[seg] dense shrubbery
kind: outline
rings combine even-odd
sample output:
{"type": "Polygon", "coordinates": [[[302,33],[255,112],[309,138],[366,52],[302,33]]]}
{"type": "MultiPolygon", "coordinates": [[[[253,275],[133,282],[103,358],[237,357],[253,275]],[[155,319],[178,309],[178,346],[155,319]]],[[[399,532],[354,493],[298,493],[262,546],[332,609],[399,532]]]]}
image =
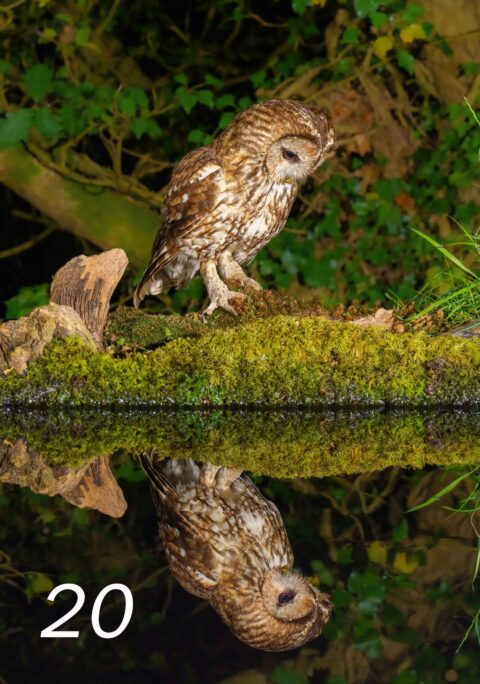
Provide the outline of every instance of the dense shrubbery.
{"type": "MultiPolygon", "coordinates": [[[[280,288],[316,287],[324,303],[384,301],[389,290],[405,301],[427,281],[443,289],[446,282],[438,280],[439,258],[432,247],[410,230],[414,226],[447,242],[455,240],[455,228],[449,216],[473,228],[478,210],[476,187],[480,133],[462,95],[474,105],[479,90],[480,42],[473,29],[478,12],[471,2],[448,13],[448,1],[408,3],[403,0],[293,0],[293,6],[286,2],[202,2],[176,3],[43,0],[36,4],[21,4],[3,11],[3,55],[0,67],[0,148],[22,145],[43,164],[98,191],[113,187],[158,210],[159,192],[167,181],[172,166],[188,149],[207,143],[230,122],[236,112],[259,98],[292,97],[322,105],[332,118],[341,143],[338,155],[304,186],[286,229],[255,260],[253,268],[265,284],[280,288]]],[[[25,209],[13,195],[6,194],[7,210],[21,214],[11,218],[2,243],[10,248],[19,239],[12,234],[25,218],[25,209]]],[[[201,297],[201,284],[195,281],[172,302],[178,307],[201,297]]],[[[13,295],[21,285],[39,284],[24,273],[27,283],[13,280],[2,298],[13,295]]],[[[2,262],[13,273],[23,255],[2,262]]],[[[85,244],[67,247],[65,257],[85,248],[85,244]]],[[[26,226],[28,237],[42,229],[26,226]]],[[[94,225],[88,240],[96,244],[94,225]]],[[[50,234],[49,247],[59,242],[50,234]]],[[[476,257],[467,253],[467,266],[476,257]]],[[[49,219],[33,214],[36,222],[49,219]]]]}

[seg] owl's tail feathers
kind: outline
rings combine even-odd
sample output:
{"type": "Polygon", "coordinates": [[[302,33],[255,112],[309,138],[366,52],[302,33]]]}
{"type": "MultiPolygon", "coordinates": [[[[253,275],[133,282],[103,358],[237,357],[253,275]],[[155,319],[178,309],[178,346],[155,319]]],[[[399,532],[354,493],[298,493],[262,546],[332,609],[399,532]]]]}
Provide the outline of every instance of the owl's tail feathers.
{"type": "Polygon", "coordinates": [[[163,473],[164,461],[157,455],[152,452],[140,455],[140,462],[142,467],[150,482],[152,487],[161,500],[165,500],[165,499],[169,493],[175,493],[174,488],[167,478],[163,473]]]}
{"type": "Polygon", "coordinates": [[[170,491],[175,490],[178,484],[189,484],[198,481],[200,469],[192,459],[162,459],[153,452],[149,452],[140,456],[140,461],[143,469],[152,485],[163,499],[170,491]]]}

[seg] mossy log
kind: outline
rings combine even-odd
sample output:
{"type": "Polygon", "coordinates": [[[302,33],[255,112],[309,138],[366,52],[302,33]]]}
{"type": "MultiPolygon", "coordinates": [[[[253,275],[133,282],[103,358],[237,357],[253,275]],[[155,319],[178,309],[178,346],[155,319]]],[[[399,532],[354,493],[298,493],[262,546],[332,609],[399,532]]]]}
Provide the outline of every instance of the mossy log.
{"type": "Polygon", "coordinates": [[[108,351],[96,353],[93,345],[78,337],[78,324],[57,326],[49,318],[45,326],[48,336],[37,334],[36,312],[18,322],[9,322],[0,327],[0,405],[11,406],[205,407],[360,406],[468,406],[480,404],[480,339],[448,336],[429,336],[424,333],[392,332],[381,325],[394,329],[393,313],[356,320],[357,325],[326,318],[319,305],[293,307],[291,300],[265,292],[248,299],[237,318],[222,312],[206,319],[198,315],[180,316],[154,316],[125,309],[115,316],[103,336],[110,297],[128,262],[123,250],[114,249],[97,256],[74,258],[55,275],[50,306],[68,311],[85,323],[87,340],[93,335],[98,349],[108,351]],[[32,327],[43,343],[32,346],[28,333],[32,327]],[[12,364],[21,349],[23,364],[12,364]]]}
{"type": "MultiPolygon", "coordinates": [[[[152,351],[132,351],[119,357],[109,353],[97,353],[74,338],[52,341],[46,348],[42,357],[32,362],[23,376],[7,373],[0,381],[0,402],[5,406],[57,406],[206,407],[345,406],[474,406],[480,404],[480,343],[478,339],[410,333],[396,334],[374,327],[361,327],[316,316],[277,315],[265,318],[252,318],[223,329],[197,319],[192,334],[183,327],[175,337],[152,351]]],[[[159,317],[159,326],[163,331],[168,323],[168,317],[159,317]]]]}

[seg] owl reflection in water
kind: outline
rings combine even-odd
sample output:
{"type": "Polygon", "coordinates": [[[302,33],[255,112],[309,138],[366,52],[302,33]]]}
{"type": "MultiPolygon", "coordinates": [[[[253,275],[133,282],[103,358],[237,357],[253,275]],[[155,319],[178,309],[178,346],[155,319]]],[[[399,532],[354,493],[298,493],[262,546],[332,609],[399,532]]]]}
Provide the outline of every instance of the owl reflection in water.
{"type": "Polygon", "coordinates": [[[181,289],[200,271],[205,283],[210,301],[205,313],[209,314],[219,307],[235,314],[234,304],[246,296],[230,289],[224,281],[239,283],[240,287],[262,289],[256,281],[246,276],[242,269],[284,226],[297,193],[298,183],[314,172],[325,159],[332,155],[335,147],[335,134],[325,115],[316,107],[290,100],[270,100],[252,106],[240,113],[222,133],[209,145],[190,152],[175,167],[167,190],[162,212],[162,223],[154,243],[150,262],[134,294],[134,304],[136,308],[146,295],[160,293],[172,287],[181,289]]]}
{"type": "Polygon", "coordinates": [[[142,456],[142,465],[151,483],[154,500],[158,515],[159,533],[171,571],[185,590],[207,600],[239,639],[253,647],[269,651],[282,651],[298,647],[318,636],[331,615],[332,605],[329,598],[292,569],[293,555],[280,513],[273,503],[264,498],[249,478],[238,470],[205,464],[199,466],[189,459],[163,461],[154,455],[142,456]]]}

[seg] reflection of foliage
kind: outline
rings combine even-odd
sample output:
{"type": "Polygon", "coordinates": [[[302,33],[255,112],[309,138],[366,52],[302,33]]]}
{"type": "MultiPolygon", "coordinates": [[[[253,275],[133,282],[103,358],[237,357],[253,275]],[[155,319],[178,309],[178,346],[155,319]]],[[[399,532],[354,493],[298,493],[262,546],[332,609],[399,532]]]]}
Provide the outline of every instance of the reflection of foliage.
{"type": "MultiPolygon", "coordinates": [[[[48,663],[50,681],[98,681],[102,673],[123,682],[134,673],[137,682],[149,682],[153,676],[163,681],[196,684],[219,682],[237,672],[237,681],[270,684],[322,683],[353,684],[376,682],[383,684],[438,684],[452,670],[463,684],[476,684],[480,675],[480,659],[475,643],[469,638],[460,654],[455,654],[471,615],[479,608],[478,597],[471,592],[470,577],[475,563],[474,534],[467,520],[445,514],[439,504],[408,515],[408,525],[402,513],[445,485],[441,471],[407,472],[396,468],[358,476],[284,482],[261,477],[259,487],[282,511],[299,566],[334,597],[335,614],[320,641],[292,654],[263,654],[240,644],[210,610],[170,581],[161,556],[154,550],[155,518],[146,483],[138,480],[139,471],[124,459],[117,470],[130,507],[123,519],[117,522],[90,511],[72,509],[63,501],[32,494],[28,490],[0,489],[2,515],[1,546],[10,551],[0,564],[0,581],[3,585],[0,642],[2,673],[7,678],[13,667],[16,678],[48,663]],[[105,649],[105,642],[95,638],[88,626],[88,608],[72,621],[72,627],[81,629],[80,643],[64,639],[47,644],[39,638],[39,631],[71,605],[69,601],[49,609],[43,598],[51,585],[67,581],[81,583],[89,598],[110,581],[124,581],[134,592],[135,608],[129,630],[115,641],[115,649],[105,649]],[[15,663],[4,655],[15,648],[15,663]]],[[[107,626],[117,624],[123,608],[114,602],[102,619],[107,626]]],[[[447,504],[453,506],[470,491],[468,486],[448,495],[447,504]]]]}
{"type": "MultiPolygon", "coordinates": [[[[456,18],[464,16],[465,38],[445,38],[442,33],[449,22],[441,13],[431,17],[427,6],[398,0],[350,0],[341,3],[303,0],[259,6],[249,0],[238,4],[198,2],[187,9],[177,3],[133,2],[61,3],[53,0],[30,7],[26,2],[4,12],[3,56],[0,66],[0,147],[27,143],[29,152],[62,176],[78,180],[92,189],[114,188],[157,209],[159,205],[158,189],[166,182],[172,164],[191,147],[204,144],[227,125],[235,113],[259,98],[292,96],[314,102],[329,110],[343,144],[338,158],[304,188],[289,227],[260,254],[254,266],[266,284],[282,287],[304,284],[318,289],[325,301],[360,299],[371,303],[383,298],[388,286],[403,298],[422,282],[425,269],[432,261],[432,249],[409,231],[411,224],[450,240],[451,226],[446,213],[469,226],[477,210],[474,188],[480,137],[465,106],[455,103],[467,93],[475,107],[477,64],[471,61],[478,50],[468,7],[456,11],[456,18]]],[[[195,283],[190,296],[201,297],[199,286],[195,283]]],[[[95,243],[95,224],[89,238],[95,243]]]]}
{"type": "Polygon", "coordinates": [[[23,412],[3,415],[0,425],[0,434],[7,446],[24,437],[31,452],[40,453],[48,464],[77,467],[102,454],[110,456],[121,450],[136,456],[152,448],[165,457],[194,457],[200,461],[238,467],[251,472],[283,477],[319,477],[338,474],[365,472],[388,466],[422,468],[429,464],[444,465],[480,462],[480,421],[478,412],[422,411],[418,413],[371,411],[268,411],[260,413],[250,411],[146,412],[138,411],[93,413],[89,411],[65,412],[57,410],[48,414],[23,412]]]}

